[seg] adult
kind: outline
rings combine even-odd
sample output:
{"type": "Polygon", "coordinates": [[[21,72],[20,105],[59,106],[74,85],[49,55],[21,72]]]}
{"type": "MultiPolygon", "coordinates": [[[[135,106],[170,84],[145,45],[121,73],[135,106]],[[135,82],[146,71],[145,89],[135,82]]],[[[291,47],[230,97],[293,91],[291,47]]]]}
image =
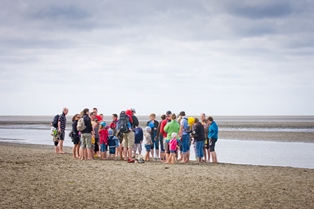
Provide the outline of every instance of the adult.
{"type": "Polygon", "coordinates": [[[157,139],[155,139],[157,134],[157,129],[159,125],[159,123],[156,119],[156,114],[152,113],[149,117],[150,120],[147,122],[147,126],[151,128],[151,133],[150,131],[152,143],[151,146],[151,155],[153,159],[154,157],[154,148],[156,152],[156,160],[159,159],[159,140],[157,139]]]}
{"type": "Polygon", "coordinates": [[[93,111],[95,114],[95,118],[97,118],[98,122],[99,122],[103,121],[103,117],[102,119],[101,115],[98,115],[98,110],[95,106],[93,109],[93,111]]]}
{"type": "Polygon", "coordinates": [[[204,158],[205,162],[209,162],[210,154],[209,144],[208,131],[208,121],[207,121],[205,113],[203,113],[200,115],[201,121],[200,121],[204,127],[205,133],[204,132],[205,136],[204,151],[204,158]],[[208,155],[208,160],[207,158],[208,155]]]}
{"type": "Polygon", "coordinates": [[[65,137],[66,121],[66,115],[67,115],[69,110],[67,109],[69,108],[63,108],[62,114],[59,116],[58,127],[58,132],[60,133],[59,142],[59,153],[64,154],[65,152],[63,150],[63,144],[65,137]]]}
{"type": "Polygon", "coordinates": [[[132,123],[132,128],[135,128],[139,126],[139,121],[137,117],[135,116],[136,112],[135,108],[131,108],[132,116],[131,115],[132,119],[133,122],[132,123]]]}
{"type": "MultiPolygon", "coordinates": [[[[212,116],[208,117],[208,122],[209,126],[208,131],[209,132],[208,135],[210,147],[210,154],[212,158],[212,162],[215,163],[217,163],[217,155],[215,151],[215,145],[218,139],[218,126],[214,120],[212,116]]],[[[210,161],[210,158],[209,159],[210,161]]]]}
{"type": "MultiPolygon", "coordinates": [[[[126,115],[128,118],[129,119],[127,123],[128,128],[128,132],[124,133],[123,134],[123,142],[122,140],[123,150],[124,160],[128,160],[128,162],[134,162],[134,160],[132,158],[132,152],[134,145],[135,140],[135,136],[134,131],[133,132],[135,126],[133,122],[132,112],[131,110],[127,110],[126,113],[126,115]]],[[[121,121],[121,118],[120,119],[121,121]]]]}
{"type": "Polygon", "coordinates": [[[80,118],[80,114],[75,114],[72,119],[72,141],[74,146],[73,147],[73,152],[72,150],[73,156],[73,158],[79,158],[80,139],[79,135],[79,131],[77,129],[77,125],[78,121],[80,118]]]}
{"type": "Polygon", "coordinates": [[[182,147],[182,163],[186,163],[189,162],[190,150],[190,133],[188,133],[189,129],[188,119],[184,111],[182,111],[181,110],[180,115],[182,118],[180,124],[180,129],[179,136],[181,137],[182,147]]]}
{"type": "Polygon", "coordinates": [[[166,114],[166,118],[161,122],[160,129],[160,134],[162,135],[163,139],[163,147],[165,151],[166,155],[165,154],[166,160],[167,161],[170,155],[169,145],[169,141],[167,144],[167,133],[164,129],[167,124],[167,123],[171,121],[171,115],[172,115],[171,111],[167,111],[166,114]]]}
{"type": "Polygon", "coordinates": [[[176,114],[172,114],[171,117],[171,122],[167,123],[168,124],[164,127],[164,131],[167,133],[166,144],[167,149],[166,150],[168,157],[167,155],[167,159],[166,163],[170,163],[170,154],[169,143],[171,139],[172,135],[172,133],[176,133],[178,136],[178,134],[180,130],[180,125],[176,120],[176,114]]]}
{"type": "Polygon", "coordinates": [[[198,118],[195,118],[194,123],[194,130],[193,134],[195,142],[195,153],[197,158],[197,162],[200,163],[202,162],[202,158],[204,157],[204,150],[205,134],[204,135],[205,131],[204,126],[200,123],[198,118]]]}
{"type": "Polygon", "coordinates": [[[160,129],[162,121],[166,119],[166,115],[164,114],[162,115],[161,116],[161,121],[158,126],[157,129],[156,134],[155,141],[159,142],[160,150],[160,158],[162,161],[165,160],[165,151],[163,143],[163,136],[160,131],[160,129]]]}
{"type": "Polygon", "coordinates": [[[91,120],[91,117],[89,117],[89,109],[87,108],[86,107],[83,111],[83,117],[84,123],[86,128],[82,131],[81,132],[81,140],[82,142],[81,147],[81,151],[82,155],[81,156],[81,160],[86,159],[92,159],[92,149],[91,151],[92,145],[91,141],[92,137],[93,131],[91,120]]]}

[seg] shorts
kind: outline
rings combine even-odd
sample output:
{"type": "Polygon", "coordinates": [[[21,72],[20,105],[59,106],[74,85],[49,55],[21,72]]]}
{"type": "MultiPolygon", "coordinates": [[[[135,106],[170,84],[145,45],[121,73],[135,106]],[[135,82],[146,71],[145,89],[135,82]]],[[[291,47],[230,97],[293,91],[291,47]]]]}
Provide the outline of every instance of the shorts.
{"type": "Polygon", "coordinates": [[[150,144],[146,144],[145,146],[146,152],[150,152],[151,150],[151,145],[150,144]]]}
{"type": "Polygon", "coordinates": [[[91,141],[92,137],[90,133],[83,133],[81,136],[81,142],[82,140],[81,147],[83,149],[88,148],[86,149],[91,149],[92,147],[91,141]]]}
{"type": "Polygon", "coordinates": [[[210,152],[214,152],[215,150],[215,145],[217,141],[217,139],[211,139],[210,142],[210,152]]]}
{"type": "Polygon", "coordinates": [[[164,147],[166,154],[170,154],[169,145],[169,139],[168,141],[165,137],[164,142],[164,147]]]}
{"type": "Polygon", "coordinates": [[[204,145],[204,149],[208,149],[206,150],[210,149],[209,142],[209,138],[206,138],[204,145]]]}
{"type": "Polygon", "coordinates": [[[77,136],[73,138],[72,141],[74,145],[75,145],[79,144],[80,140],[80,138],[81,137],[77,136]]]}
{"type": "Polygon", "coordinates": [[[109,154],[113,154],[111,155],[117,154],[115,153],[116,149],[117,148],[109,148],[109,154]]]}
{"type": "Polygon", "coordinates": [[[100,151],[102,152],[106,152],[107,150],[107,145],[105,144],[100,144],[100,151]]]}
{"type": "Polygon", "coordinates": [[[182,135],[182,150],[181,150],[183,154],[185,154],[190,151],[190,135],[188,134],[184,134],[186,135],[182,135]]]}
{"type": "Polygon", "coordinates": [[[61,131],[60,135],[59,140],[62,140],[62,142],[65,138],[65,131],[61,131]]]}
{"type": "Polygon", "coordinates": [[[97,152],[99,151],[99,138],[95,138],[95,144],[94,151],[97,152]]]}
{"type": "Polygon", "coordinates": [[[133,147],[133,151],[138,151],[136,150],[141,151],[142,150],[141,145],[140,143],[135,143],[133,147]]]}
{"type": "Polygon", "coordinates": [[[57,146],[58,146],[59,141],[58,143],[58,141],[54,141],[54,145],[57,146]]]}
{"type": "Polygon", "coordinates": [[[170,150],[170,153],[176,153],[176,150],[170,150]]]}
{"type": "Polygon", "coordinates": [[[123,135],[123,139],[122,144],[124,148],[133,149],[135,138],[134,132],[132,131],[127,132],[129,133],[124,133],[123,135]]]}
{"type": "Polygon", "coordinates": [[[204,145],[204,141],[196,141],[195,144],[195,153],[196,157],[200,158],[204,157],[204,151],[203,149],[204,145]]]}

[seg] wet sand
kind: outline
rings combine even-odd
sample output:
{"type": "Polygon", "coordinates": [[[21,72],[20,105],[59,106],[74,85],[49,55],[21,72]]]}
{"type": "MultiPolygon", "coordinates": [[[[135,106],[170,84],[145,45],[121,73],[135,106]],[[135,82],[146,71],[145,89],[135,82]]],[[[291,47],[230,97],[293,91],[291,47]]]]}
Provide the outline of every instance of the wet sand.
{"type": "MultiPolygon", "coordinates": [[[[0,208],[314,208],[314,170],[283,167],[249,166],[225,164],[204,164],[200,165],[192,164],[185,165],[179,164],[169,165],[153,162],[141,164],[131,164],[121,161],[80,161],[72,158],[70,154],[60,155],[53,154],[53,146],[0,143],[0,164],[1,170],[0,175],[1,179],[0,188],[0,208]]],[[[70,148],[66,148],[67,152],[71,152],[70,148]]]]}

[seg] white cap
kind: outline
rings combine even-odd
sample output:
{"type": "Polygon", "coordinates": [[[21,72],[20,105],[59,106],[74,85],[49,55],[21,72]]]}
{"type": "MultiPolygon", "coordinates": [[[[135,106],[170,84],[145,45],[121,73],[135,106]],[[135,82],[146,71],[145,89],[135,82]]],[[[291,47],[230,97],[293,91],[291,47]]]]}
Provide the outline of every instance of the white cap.
{"type": "Polygon", "coordinates": [[[146,126],[144,130],[147,131],[145,132],[151,131],[151,127],[147,126],[146,126]]]}
{"type": "Polygon", "coordinates": [[[131,111],[135,113],[136,113],[136,112],[135,108],[131,108],[131,111]]]}
{"type": "Polygon", "coordinates": [[[172,139],[173,138],[177,137],[177,132],[176,134],[175,132],[171,134],[172,139]]]}

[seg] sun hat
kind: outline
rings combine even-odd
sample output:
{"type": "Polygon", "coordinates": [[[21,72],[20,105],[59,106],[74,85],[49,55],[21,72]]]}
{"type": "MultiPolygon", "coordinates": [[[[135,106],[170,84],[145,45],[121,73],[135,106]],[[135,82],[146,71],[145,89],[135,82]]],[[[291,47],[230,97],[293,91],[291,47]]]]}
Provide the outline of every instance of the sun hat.
{"type": "Polygon", "coordinates": [[[177,133],[172,133],[171,136],[173,138],[177,137],[177,133]]]}

